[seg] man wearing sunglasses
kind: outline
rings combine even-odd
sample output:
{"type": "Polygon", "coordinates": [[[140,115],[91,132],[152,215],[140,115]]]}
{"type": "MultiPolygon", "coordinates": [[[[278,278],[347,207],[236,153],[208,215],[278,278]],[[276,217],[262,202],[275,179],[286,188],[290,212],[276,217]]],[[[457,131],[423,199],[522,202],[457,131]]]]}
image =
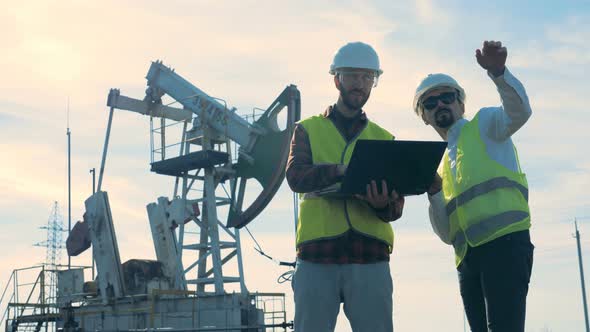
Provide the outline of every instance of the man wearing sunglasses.
{"type": "Polygon", "coordinates": [[[371,46],[360,42],[346,44],[336,53],[330,69],[335,87],[339,92],[337,102],[322,113],[300,121],[294,130],[286,173],[287,180],[292,190],[300,194],[299,214],[296,234],[297,264],[292,283],[295,303],[295,330],[299,332],[334,331],[340,305],[344,302],[344,311],[354,331],[393,332],[392,310],[392,297],[393,287],[389,266],[389,256],[393,247],[393,231],[389,222],[398,219],[402,213],[404,198],[400,197],[379,178],[367,185],[366,197],[336,198],[318,195],[314,192],[341,181],[355,145],[357,139],[371,139],[392,140],[393,135],[369,120],[363,109],[382,72],[377,54],[371,46]]]}
{"type": "Polygon", "coordinates": [[[453,245],[462,299],[471,330],[475,332],[523,332],[525,324],[526,301],[533,260],[533,246],[530,240],[529,228],[531,224],[528,200],[528,186],[525,175],[521,170],[516,150],[510,138],[528,119],[532,113],[524,87],[506,68],[507,49],[498,41],[485,41],[481,50],[476,50],[476,59],[480,66],[485,69],[499,92],[502,106],[482,108],[470,121],[464,118],[466,93],[456,80],[445,74],[432,74],[426,77],[417,88],[413,105],[415,111],[427,125],[431,125],[448,144],[448,149],[443,159],[441,170],[428,192],[430,203],[429,213],[433,230],[445,243],[453,245]]]}

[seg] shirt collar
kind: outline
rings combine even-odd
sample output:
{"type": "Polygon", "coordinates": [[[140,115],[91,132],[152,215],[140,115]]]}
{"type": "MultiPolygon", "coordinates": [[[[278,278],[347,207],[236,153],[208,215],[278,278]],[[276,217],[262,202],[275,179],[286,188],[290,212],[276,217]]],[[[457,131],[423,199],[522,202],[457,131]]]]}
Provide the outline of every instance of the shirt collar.
{"type": "Polygon", "coordinates": [[[458,120],[449,128],[447,135],[447,136],[450,140],[451,137],[457,137],[462,127],[467,123],[468,123],[468,120],[462,118],[458,120]]]}
{"type": "MultiPolygon", "coordinates": [[[[334,112],[337,112],[337,107],[334,103],[334,105],[332,105],[327,108],[322,115],[324,116],[322,117],[328,118],[332,116],[334,112]]],[[[366,113],[362,110],[361,109],[361,114],[359,118],[359,120],[364,121],[368,120],[367,119],[366,113]]]]}

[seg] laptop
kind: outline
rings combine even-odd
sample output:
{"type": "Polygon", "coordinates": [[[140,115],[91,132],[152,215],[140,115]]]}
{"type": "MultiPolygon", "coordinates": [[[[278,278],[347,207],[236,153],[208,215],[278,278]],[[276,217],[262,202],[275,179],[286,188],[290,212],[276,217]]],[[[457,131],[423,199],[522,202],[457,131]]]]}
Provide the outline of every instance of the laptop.
{"type": "Polygon", "coordinates": [[[405,196],[424,194],[428,189],[432,182],[443,155],[447,146],[446,142],[431,141],[375,140],[358,140],[356,144],[342,182],[313,193],[320,196],[345,198],[357,194],[366,195],[366,185],[375,180],[380,191],[381,189],[381,180],[385,179],[389,191],[395,189],[398,194],[405,196]]]}

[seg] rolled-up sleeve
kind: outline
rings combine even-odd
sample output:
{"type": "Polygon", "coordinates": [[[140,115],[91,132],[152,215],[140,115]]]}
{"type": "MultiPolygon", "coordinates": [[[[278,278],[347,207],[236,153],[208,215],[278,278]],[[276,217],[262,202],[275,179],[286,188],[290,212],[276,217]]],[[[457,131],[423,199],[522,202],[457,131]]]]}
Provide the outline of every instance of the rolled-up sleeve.
{"type": "Polygon", "coordinates": [[[532,110],[524,87],[520,81],[506,68],[504,74],[497,77],[488,74],[496,86],[502,103],[502,107],[494,108],[494,112],[490,112],[491,117],[488,123],[487,134],[490,138],[498,141],[502,141],[507,139],[511,136],[525,124],[532,114],[532,110]]]}

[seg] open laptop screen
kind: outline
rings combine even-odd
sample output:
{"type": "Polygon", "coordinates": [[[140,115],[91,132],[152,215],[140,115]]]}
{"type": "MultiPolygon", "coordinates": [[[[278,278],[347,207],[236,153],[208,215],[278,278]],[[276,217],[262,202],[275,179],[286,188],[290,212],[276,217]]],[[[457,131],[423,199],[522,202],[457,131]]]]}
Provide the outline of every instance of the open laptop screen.
{"type": "Polygon", "coordinates": [[[389,191],[395,189],[400,195],[419,195],[424,193],[432,183],[436,171],[444,153],[447,143],[431,141],[408,141],[394,140],[390,141],[378,140],[358,140],[355,146],[342,183],[341,192],[348,194],[366,194],[366,186],[372,180],[376,180],[379,190],[381,189],[381,180],[385,178],[389,191]]]}

